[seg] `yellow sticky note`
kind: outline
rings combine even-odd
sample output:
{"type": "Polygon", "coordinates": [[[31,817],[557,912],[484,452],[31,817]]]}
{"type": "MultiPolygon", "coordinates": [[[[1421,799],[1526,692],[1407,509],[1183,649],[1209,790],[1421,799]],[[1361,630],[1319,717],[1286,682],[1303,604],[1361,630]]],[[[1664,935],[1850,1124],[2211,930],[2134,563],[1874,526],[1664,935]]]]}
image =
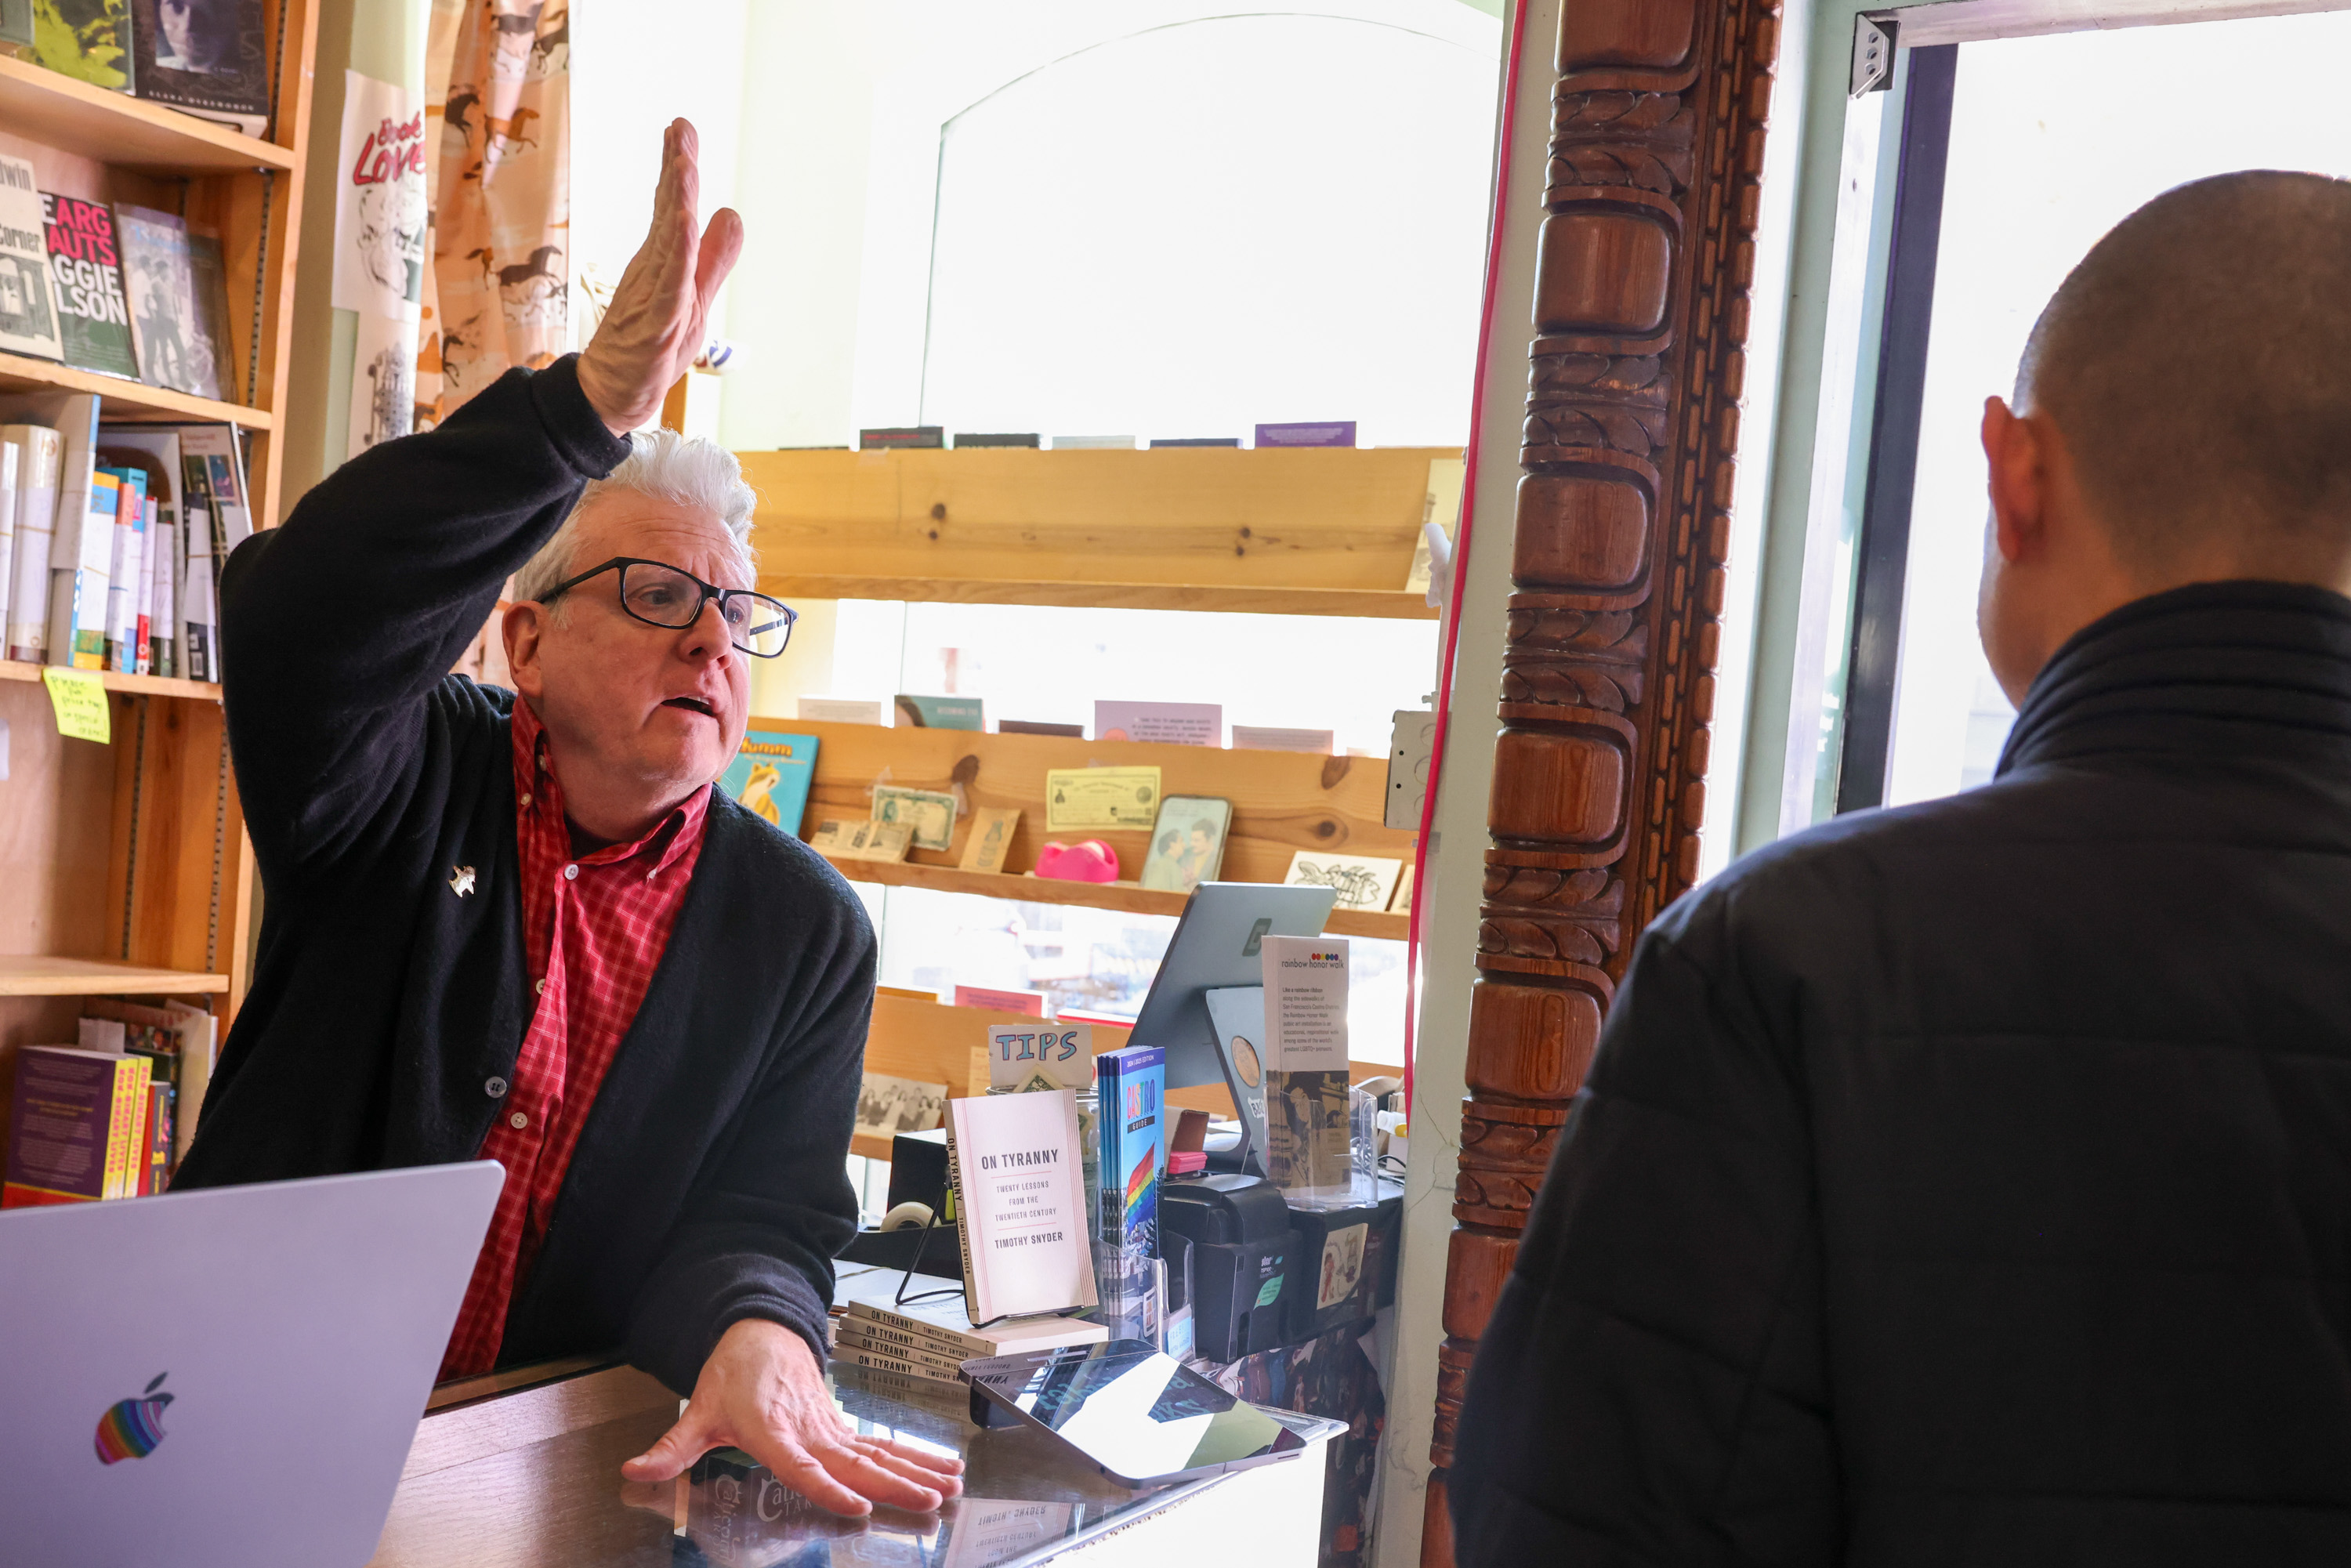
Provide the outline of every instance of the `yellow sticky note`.
{"type": "Polygon", "coordinates": [[[102,678],[95,672],[46,665],[43,674],[53,705],[57,730],[62,736],[106,744],[110,742],[110,714],[102,678]]]}

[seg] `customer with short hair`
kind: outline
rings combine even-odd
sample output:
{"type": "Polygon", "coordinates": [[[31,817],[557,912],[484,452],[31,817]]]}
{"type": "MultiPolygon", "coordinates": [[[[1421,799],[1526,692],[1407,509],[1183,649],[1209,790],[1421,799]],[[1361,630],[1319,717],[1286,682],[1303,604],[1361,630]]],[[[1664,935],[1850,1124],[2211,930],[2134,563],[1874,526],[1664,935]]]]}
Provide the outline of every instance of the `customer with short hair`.
{"type": "Polygon", "coordinates": [[[2313,176],[2247,172],[2175,189],[2108,233],[2060,287],[2030,338],[2011,409],[1992,398],[1982,420],[1992,509],[1979,620],[1992,670],[2021,709],[1994,783],[1946,800],[1840,819],[1755,853],[1666,913],[1642,938],[1474,1365],[1448,1484],[1460,1563],[2207,1564],[2351,1562],[2351,183],[2313,176]]]}
{"type": "Polygon", "coordinates": [[[857,1207],[844,1174],[874,982],[875,941],[858,898],[818,854],[712,788],[745,734],[751,658],[781,652],[790,612],[757,593],[747,539],[753,499],[730,453],[665,432],[636,435],[702,346],[708,306],[741,248],[740,220],[725,210],[697,236],[695,137],[684,120],[668,131],[653,226],[585,354],[506,374],[436,430],[371,448],[311,489],[285,525],[241,545],[224,572],[225,707],[235,764],[266,897],[257,966],[175,1185],[194,1187],[489,1157],[507,1172],[443,1367],[444,1376],[612,1348],[692,1399],[674,1428],[625,1470],[636,1481],[670,1479],[709,1448],[737,1445],[824,1507],[861,1514],[872,1500],[926,1511],[959,1490],[953,1460],[849,1431],[822,1380],[834,1253],[854,1232],[857,1207]],[[514,693],[447,674],[516,572],[519,600],[502,617],[514,693]]]}

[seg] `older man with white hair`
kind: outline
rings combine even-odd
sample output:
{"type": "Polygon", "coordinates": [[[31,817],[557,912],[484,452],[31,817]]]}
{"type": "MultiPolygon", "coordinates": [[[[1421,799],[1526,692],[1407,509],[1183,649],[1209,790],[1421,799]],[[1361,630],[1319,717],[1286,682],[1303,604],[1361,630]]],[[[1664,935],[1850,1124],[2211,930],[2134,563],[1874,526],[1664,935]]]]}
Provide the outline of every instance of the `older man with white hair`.
{"type": "Polygon", "coordinates": [[[669,1479],[711,1447],[739,1446],[824,1507],[861,1514],[875,1501],[927,1511],[959,1490],[955,1462],[848,1430],[821,1378],[832,1257],[856,1224],[845,1167],[874,979],[875,940],[857,898],[820,856],[714,789],[747,726],[749,660],[782,652],[792,612],[758,592],[747,542],[753,497],[725,450],[643,426],[702,343],[710,300],[741,250],[740,219],[724,210],[698,235],[694,131],[681,120],[668,131],[653,226],[588,350],[534,373],[513,370],[435,431],[375,447],[316,486],[285,525],[241,546],[225,572],[225,705],[235,768],[266,898],[255,982],[232,1030],[178,1185],[196,1186],[495,1157],[508,1174],[446,1355],[445,1375],[613,1347],[692,1399],[675,1427],[623,1471],[639,1482],[669,1479]],[[513,573],[519,599],[502,618],[514,693],[445,674],[513,573]]]}

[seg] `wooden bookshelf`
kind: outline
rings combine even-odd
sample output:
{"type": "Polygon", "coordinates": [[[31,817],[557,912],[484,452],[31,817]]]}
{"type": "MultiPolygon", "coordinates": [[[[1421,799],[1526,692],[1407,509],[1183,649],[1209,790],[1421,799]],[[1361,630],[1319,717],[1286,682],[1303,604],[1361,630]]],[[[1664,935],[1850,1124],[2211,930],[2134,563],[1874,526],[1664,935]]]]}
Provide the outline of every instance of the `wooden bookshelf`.
{"type": "Polygon", "coordinates": [[[224,992],[229,984],[225,975],[195,973],[124,963],[64,957],[0,956],[0,997],[70,997],[134,993],[205,995],[224,992]]]}
{"type": "Polygon", "coordinates": [[[120,421],[151,420],[234,423],[256,431],[274,431],[276,418],[266,411],[192,395],[16,354],[0,352],[0,393],[51,392],[99,393],[105,419],[120,421]]]}
{"type": "MultiPolygon", "coordinates": [[[[830,862],[847,879],[885,885],[923,887],[1000,899],[1082,906],[1174,916],[1182,914],[1187,895],[1123,882],[1105,884],[1066,881],[1020,874],[967,872],[952,866],[833,859],[830,862]]],[[[1324,928],[1330,935],[1402,940],[1407,936],[1408,915],[1403,913],[1334,911],[1324,928]]]]}
{"type": "MultiPolygon", "coordinates": [[[[219,685],[178,678],[102,671],[99,677],[108,691],[120,694],[188,698],[218,703],[222,695],[219,685]]],[[[12,681],[41,685],[44,682],[43,666],[15,661],[0,661],[0,681],[12,681]]]]}
{"type": "Polygon", "coordinates": [[[15,136],[57,148],[80,151],[113,165],[151,174],[190,175],[269,169],[290,173],[299,166],[294,147],[257,139],[164,106],[82,82],[22,59],[0,57],[0,122],[15,136]]]}
{"type": "Polygon", "coordinates": [[[782,597],[852,598],[1436,619],[1423,594],[1404,589],[1419,538],[1432,461],[1458,462],[1459,452],[1444,448],[1076,451],[980,448],[940,451],[738,452],[747,478],[761,497],[754,523],[763,588],[782,597]]]}
{"type": "MultiPolygon", "coordinates": [[[[0,662],[0,718],[9,729],[9,772],[0,788],[0,1127],[13,1087],[16,1046],[73,1038],[81,997],[121,993],[204,998],[225,1029],[246,985],[253,877],[217,685],[181,679],[105,674],[112,739],[103,746],[58,736],[38,666],[0,662]]],[[[0,393],[36,420],[55,420],[71,395],[97,393],[105,417],[117,422],[232,423],[250,434],[246,476],[256,526],[268,526],[282,511],[280,430],[292,350],[295,236],[300,232],[304,152],[309,138],[319,0],[263,6],[275,111],[266,135],[258,138],[10,58],[0,58],[0,152],[29,161],[41,191],[170,211],[220,239],[227,282],[229,397],[203,399],[17,355],[0,354],[0,393]]]]}

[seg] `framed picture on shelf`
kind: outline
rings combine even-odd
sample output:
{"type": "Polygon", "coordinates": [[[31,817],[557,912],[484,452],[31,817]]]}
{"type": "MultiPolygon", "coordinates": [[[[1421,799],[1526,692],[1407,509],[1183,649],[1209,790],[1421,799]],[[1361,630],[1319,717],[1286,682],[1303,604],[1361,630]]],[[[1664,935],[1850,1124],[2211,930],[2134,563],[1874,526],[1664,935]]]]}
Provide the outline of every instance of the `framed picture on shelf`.
{"type": "Polygon", "coordinates": [[[1217,798],[1168,796],[1163,798],[1140,876],[1142,887],[1189,894],[1203,881],[1215,881],[1220,871],[1231,814],[1231,802],[1217,798]]]}
{"type": "Polygon", "coordinates": [[[1385,912],[1405,863],[1399,858],[1333,855],[1313,851],[1299,851],[1294,856],[1284,885],[1332,887],[1337,893],[1336,910],[1385,912]]]}

